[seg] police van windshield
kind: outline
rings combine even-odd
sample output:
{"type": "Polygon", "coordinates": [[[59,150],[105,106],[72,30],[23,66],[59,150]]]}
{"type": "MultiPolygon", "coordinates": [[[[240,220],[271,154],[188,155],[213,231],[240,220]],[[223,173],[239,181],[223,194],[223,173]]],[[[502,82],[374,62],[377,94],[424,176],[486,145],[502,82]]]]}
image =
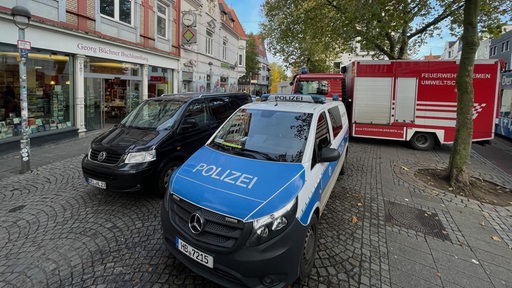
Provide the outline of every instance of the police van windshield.
{"type": "Polygon", "coordinates": [[[261,110],[251,109],[241,109],[225,122],[208,146],[214,149],[228,153],[245,157],[263,160],[300,163],[302,159],[311,123],[312,117],[312,113],[305,113],[261,110]]]}
{"type": "Polygon", "coordinates": [[[185,101],[178,99],[172,100],[153,99],[144,102],[128,115],[121,123],[123,125],[129,127],[145,129],[155,129],[160,130],[169,128],[175,120],[176,112],[184,105],[185,101]]]}

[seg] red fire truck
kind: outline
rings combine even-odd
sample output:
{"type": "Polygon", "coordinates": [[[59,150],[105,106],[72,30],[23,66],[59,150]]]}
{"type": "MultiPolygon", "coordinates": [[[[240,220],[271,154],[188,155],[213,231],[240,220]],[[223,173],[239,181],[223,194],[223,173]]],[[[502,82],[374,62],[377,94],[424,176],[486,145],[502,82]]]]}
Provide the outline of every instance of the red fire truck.
{"type": "MultiPolygon", "coordinates": [[[[321,94],[330,97],[338,97],[345,102],[349,115],[351,135],[355,137],[375,138],[408,141],[414,149],[428,150],[433,148],[435,144],[453,143],[455,137],[457,98],[455,80],[458,68],[458,62],[440,60],[432,61],[412,60],[370,61],[356,61],[345,67],[345,74],[331,74],[319,73],[315,83],[311,74],[300,74],[294,79],[293,93],[304,93],[321,94]]],[[[474,68],[473,80],[474,94],[473,121],[473,141],[493,140],[496,120],[498,116],[500,60],[476,60],[474,68]]]]}

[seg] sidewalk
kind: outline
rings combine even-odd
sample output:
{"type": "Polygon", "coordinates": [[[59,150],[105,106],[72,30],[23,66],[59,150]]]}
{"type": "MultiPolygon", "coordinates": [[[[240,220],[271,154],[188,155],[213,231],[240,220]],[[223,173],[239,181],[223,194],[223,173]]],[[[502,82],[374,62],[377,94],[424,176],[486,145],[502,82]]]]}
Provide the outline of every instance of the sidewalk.
{"type": "MultiPolygon", "coordinates": [[[[45,145],[31,147],[30,164],[31,171],[40,167],[52,163],[61,161],[69,158],[88,153],[89,146],[93,138],[100,134],[105,130],[97,130],[81,134],[77,137],[60,141],[45,145]]],[[[18,151],[11,151],[7,153],[0,151],[0,179],[2,179],[20,174],[21,165],[20,152],[18,151]]]]}
{"type": "MultiPolygon", "coordinates": [[[[449,150],[438,149],[432,154],[409,150],[392,150],[381,147],[382,162],[390,161],[389,169],[381,169],[385,213],[386,235],[392,287],[512,287],[512,205],[501,207],[485,204],[433,188],[415,179],[414,172],[419,168],[446,168],[450,154],[449,150]],[[430,233],[441,228],[441,233],[430,233]]],[[[471,171],[473,175],[492,181],[512,189],[512,178],[473,150],[471,156],[471,171]]]]}

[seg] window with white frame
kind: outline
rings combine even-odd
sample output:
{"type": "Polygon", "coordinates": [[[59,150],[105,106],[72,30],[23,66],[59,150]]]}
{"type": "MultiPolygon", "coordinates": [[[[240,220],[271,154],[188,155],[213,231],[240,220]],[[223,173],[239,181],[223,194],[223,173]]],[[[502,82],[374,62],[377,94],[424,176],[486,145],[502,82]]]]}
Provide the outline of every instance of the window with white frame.
{"type": "Polygon", "coordinates": [[[157,2],[157,9],[156,13],[157,19],[157,28],[156,28],[158,36],[166,39],[168,38],[169,16],[169,9],[168,5],[164,2],[161,1],[157,2]]]}
{"type": "Polygon", "coordinates": [[[227,38],[225,38],[223,39],[222,54],[222,58],[223,60],[227,60],[227,46],[228,42],[227,38]]]}
{"type": "Polygon", "coordinates": [[[211,55],[213,55],[213,45],[214,41],[213,36],[214,38],[214,33],[212,30],[208,29],[206,31],[206,48],[205,50],[206,54],[211,55]]]}
{"type": "Polygon", "coordinates": [[[100,0],[100,13],[104,16],[111,18],[117,21],[132,25],[133,21],[134,7],[133,0],[100,0]]]}

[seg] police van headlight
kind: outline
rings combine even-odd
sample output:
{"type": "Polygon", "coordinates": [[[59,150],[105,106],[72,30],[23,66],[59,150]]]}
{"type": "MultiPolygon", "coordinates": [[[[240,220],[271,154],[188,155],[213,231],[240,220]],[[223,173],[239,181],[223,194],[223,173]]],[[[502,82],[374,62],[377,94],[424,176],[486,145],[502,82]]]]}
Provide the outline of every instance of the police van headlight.
{"type": "Polygon", "coordinates": [[[254,246],[259,245],[268,241],[274,238],[282,233],[293,221],[296,216],[297,206],[297,200],[296,198],[281,209],[269,215],[260,218],[253,221],[253,230],[247,244],[249,246],[254,246]]]}
{"type": "Polygon", "coordinates": [[[125,163],[141,163],[148,162],[152,161],[156,159],[156,151],[154,150],[148,150],[150,151],[136,152],[130,153],[126,156],[125,163]]]}

